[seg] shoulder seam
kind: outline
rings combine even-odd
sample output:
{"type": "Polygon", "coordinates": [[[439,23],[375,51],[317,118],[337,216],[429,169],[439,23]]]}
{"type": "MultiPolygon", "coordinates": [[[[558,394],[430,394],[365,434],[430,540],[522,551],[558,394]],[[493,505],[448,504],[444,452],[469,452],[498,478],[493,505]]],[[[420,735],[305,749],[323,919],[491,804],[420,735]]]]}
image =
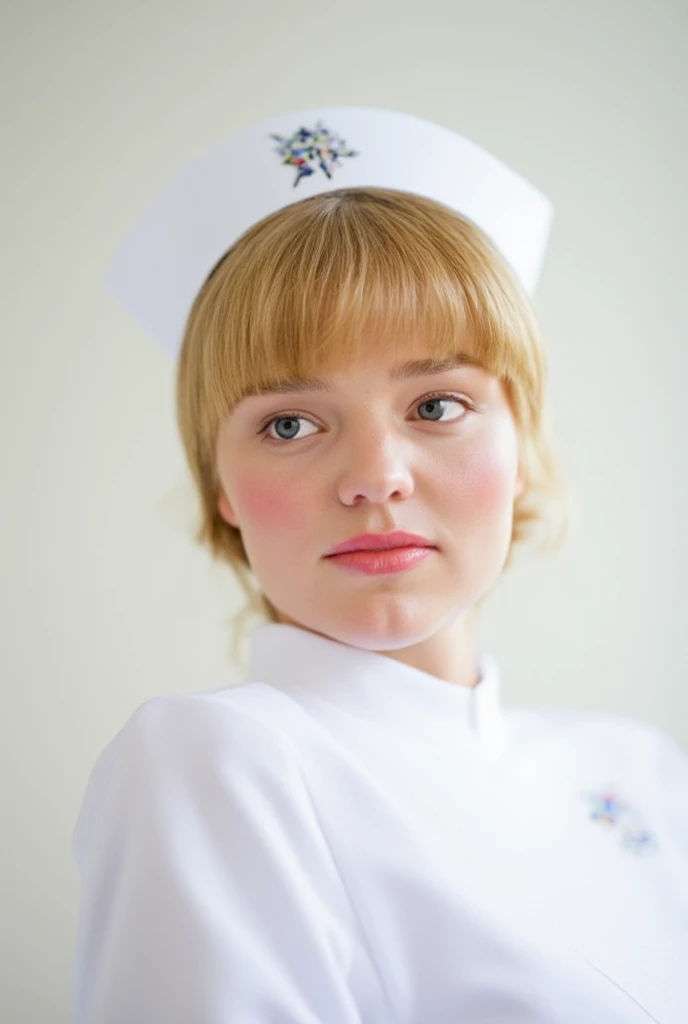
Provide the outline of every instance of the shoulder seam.
{"type": "Polygon", "coordinates": [[[357,923],[362,943],[389,1008],[396,1019],[398,1011],[384,982],[380,967],[354,901],[344,879],[337,858],[323,825],[299,756],[298,748],[287,734],[262,721],[249,711],[236,708],[239,712],[275,736],[289,752],[297,769],[321,836],[330,856],[334,868],[352,914],[357,923]]]}

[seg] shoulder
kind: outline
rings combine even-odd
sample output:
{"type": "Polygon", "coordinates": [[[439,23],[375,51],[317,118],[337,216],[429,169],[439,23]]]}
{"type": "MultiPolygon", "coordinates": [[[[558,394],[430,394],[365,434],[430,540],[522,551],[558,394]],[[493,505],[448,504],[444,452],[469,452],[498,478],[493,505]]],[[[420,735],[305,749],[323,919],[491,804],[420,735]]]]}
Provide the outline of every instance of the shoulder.
{"type": "Polygon", "coordinates": [[[126,756],[134,756],[150,764],[155,758],[178,757],[190,764],[200,756],[205,760],[212,755],[227,757],[242,755],[254,760],[258,757],[255,742],[261,740],[260,759],[265,757],[264,745],[270,748],[286,747],[289,739],[262,714],[262,706],[271,700],[263,685],[250,683],[218,690],[157,696],[146,701],[137,708],[106,746],[95,765],[103,763],[111,767],[118,760],[126,756]]]}
{"type": "Polygon", "coordinates": [[[271,747],[285,747],[289,742],[286,733],[279,729],[268,710],[275,697],[270,688],[259,682],[249,682],[215,690],[161,695],[146,700],[134,711],[105,747],[96,764],[101,762],[111,764],[126,753],[148,758],[154,755],[163,756],[168,751],[192,760],[201,751],[205,759],[213,752],[229,756],[240,753],[255,754],[256,738],[271,747]]]}
{"type": "Polygon", "coordinates": [[[540,757],[549,764],[594,777],[624,780],[669,806],[680,802],[688,808],[688,753],[677,740],[661,727],[633,716],[597,710],[537,709],[517,709],[509,711],[509,726],[512,749],[516,755],[540,757]]]}
{"type": "Polygon", "coordinates": [[[101,751],[90,772],[71,841],[75,857],[98,822],[105,820],[160,817],[173,808],[177,815],[184,806],[193,807],[196,814],[215,813],[219,801],[237,807],[241,799],[252,789],[254,807],[260,799],[293,800],[302,778],[293,741],[278,725],[269,709],[274,699],[262,683],[246,683],[220,690],[157,696],[142,703],[101,751]]]}
{"type": "Polygon", "coordinates": [[[687,759],[688,754],[672,736],[659,726],[633,716],[600,710],[557,709],[549,708],[517,708],[508,710],[509,725],[515,737],[531,742],[539,736],[543,743],[566,742],[589,744],[591,749],[631,749],[651,756],[687,759]]]}
{"type": "Polygon", "coordinates": [[[259,1006],[275,1021],[287,1005],[302,1006],[309,1020],[324,1020],[315,1007],[327,985],[338,992],[355,954],[355,921],[349,898],[303,777],[294,744],[260,716],[261,702],[272,698],[240,686],[241,694],[229,690],[156,697],[138,707],[101,753],[92,770],[72,838],[72,856],[79,876],[81,903],[77,960],[79,1021],[149,1021],[254,1020],[259,1006]]]}
{"type": "Polygon", "coordinates": [[[612,749],[642,757],[648,762],[655,763],[658,767],[668,760],[688,768],[688,754],[670,734],[659,726],[634,716],[602,711],[588,711],[586,712],[568,712],[573,726],[582,736],[597,739],[612,749]]]}

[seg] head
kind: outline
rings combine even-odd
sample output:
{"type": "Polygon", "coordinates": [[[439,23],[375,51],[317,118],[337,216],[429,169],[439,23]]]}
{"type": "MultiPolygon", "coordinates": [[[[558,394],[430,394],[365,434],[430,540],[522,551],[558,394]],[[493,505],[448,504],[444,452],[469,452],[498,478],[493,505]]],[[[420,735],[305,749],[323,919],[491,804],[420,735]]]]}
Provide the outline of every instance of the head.
{"type": "Polygon", "coordinates": [[[180,433],[202,506],[197,540],[234,569],[248,597],[248,608],[366,649],[385,650],[419,643],[460,616],[473,616],[512,560],[517,545],[537,535],[548,548],[563,544],[569,532],[565,484],[554,456],[544,416],[546,361],[532,307],[516,277],[484,233],[468,220],[430,199],[378,187],[335,190],[283,208],[249,229],[215,267],[198,294],[187,321],[178,368],[177,404],[180,433]],[[332,546],[356,534],[397,529],[421,535],[435,548],[409,571],[373,576],[348,571],[325,556],[332,546]],[[402,375],[401,364],[426,362],[402,375]]]}

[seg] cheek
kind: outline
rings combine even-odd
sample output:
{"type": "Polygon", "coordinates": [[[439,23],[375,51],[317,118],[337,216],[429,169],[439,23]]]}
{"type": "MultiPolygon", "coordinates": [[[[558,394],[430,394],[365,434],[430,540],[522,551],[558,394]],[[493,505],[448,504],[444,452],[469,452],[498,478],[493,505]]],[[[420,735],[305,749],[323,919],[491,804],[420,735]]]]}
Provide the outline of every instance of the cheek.
{"type": "Polygon", "coordinates": [[[298,490],[283,486],[276,482],[249,475],[244,475],[235,481],[234,496],[240,524],[244,523],[247,528],[270,532],[288,530],[304,522],[304,501],[298,490]]]}
{"type": "Polygon", "coordinates": [[[470,458],[462,459],[453,473],[448,475],[451,482],[451,497],[461,509],[470,514],[477,514],[500,510],[513,502],[517,461],[515,447],[506,441],[501,444],[497,444],[486,449],[476,450],[470,458]]]}

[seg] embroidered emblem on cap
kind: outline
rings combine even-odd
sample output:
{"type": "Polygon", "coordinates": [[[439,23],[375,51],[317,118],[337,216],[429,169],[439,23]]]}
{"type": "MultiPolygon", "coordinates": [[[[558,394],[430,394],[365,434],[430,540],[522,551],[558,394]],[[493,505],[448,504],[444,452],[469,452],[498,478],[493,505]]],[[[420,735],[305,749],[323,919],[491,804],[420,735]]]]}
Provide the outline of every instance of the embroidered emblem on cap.
{"type": "Polygon", "coordinates": [[[589,811],[589,819],[610,828],[616,828],[621,838],[621,846],[625,849],[637,854],[644,854],[654,851],[658,846],[657,840],[646,827],[637,811],[624,802],[611,790],[606,789],[598,792],[588,792],[581,795],[588,801],[589,811]]]}
{"type": "Polygon", "coordinates": [[[275,134],[269,135],[280,144],[274,149],[282,158],[282,163],[295,166],[297,174],[292,186],[296,187],[302,178],[315,174],[318,166],[330,180],[336,166],[342,166],[339,161],[343,157],[350,157],[359,155],[355,150],[347,148],[345,141],[334,132],[324,126],[324,122],[319,120],[314,129],[301,127],[290,136],[286,137],[275,134]]]}

